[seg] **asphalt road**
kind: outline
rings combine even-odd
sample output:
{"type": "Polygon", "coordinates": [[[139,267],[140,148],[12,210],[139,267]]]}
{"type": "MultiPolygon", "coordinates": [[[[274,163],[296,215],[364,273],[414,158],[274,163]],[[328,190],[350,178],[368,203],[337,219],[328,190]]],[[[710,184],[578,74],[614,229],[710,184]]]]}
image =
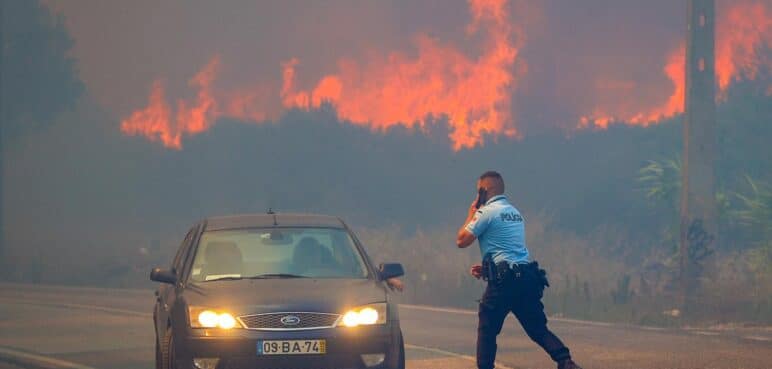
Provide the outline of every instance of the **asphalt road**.
{"type": "MultiPolygon", "coordinates": [[[[62,368],[153,369],[153,335],[150,314],[154,298],[152,290],[124,290],[0,284],[0,357],[22,356],[32,360],[42,360],[39,367],[62,368]]],[[[690,369],[704,368],[772,369],[772,328],[659,329],[555,319],[549,325],[571,348],[576,360],[587,369],[614,368],[690,369]]],[[[408,369],[451,369],[474,368],[473,356],[475,348],[476,314],[471,311],[403,305],[400,312],[407,348],[408,369]]],[[[499,341],[499,368],[555,368],[553,364],[540,348],[529,340],[513,318],[509,318],[499,341]]],[[[0,361],[0,369],[19,369],[14,365],[0,361]]]]}

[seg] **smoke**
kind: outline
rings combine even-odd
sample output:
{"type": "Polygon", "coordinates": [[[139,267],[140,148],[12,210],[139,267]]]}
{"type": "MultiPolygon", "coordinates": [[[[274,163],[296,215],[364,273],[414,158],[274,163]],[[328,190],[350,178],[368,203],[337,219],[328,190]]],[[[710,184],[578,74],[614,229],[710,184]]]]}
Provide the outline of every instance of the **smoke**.
{"type": "Polygon", "coordinates": [[[14,139],[42,127],[51,125],[57,115],[74,107],[83,90],[83,85],[78,77],[78,72],[75,59],[70,55],[73,42],[61,18],[54,15],[36,1],[3,2],[3,10],[1,19],[2,35],[0,42],[2,49],[0,95],[1,110],[3,114],[2,129],[7,138],[14,139]]]}
{"type": "MultiPolygon", "coordinates": [[[[631,108],[631,104],[621,101],[612,106],[601,106],[595,107],[591,115],[580,118],[580,128],[586,128],[591,127],[603,129],[608,128],[609,124],[622,122],[632,125],[646,126],[657,123],[683,112],[685,93],[685,47],[683,43],[668,56],[666,65],[661,69],[672,85],[672,91],[666,101],[662,104],[645,111],[637,111],[631,108]]],[[[595,87],[606,92],[615,93],[622,92],[626,95],[633,95],[637,87],[634,82],[621,86],[598,84],[595,87]]]]}
{"type": "MultiPolygon", "coordinates": [[[[679,114],[683,101],[683,2],[613,2],[598,0],[512,3],[431,1],[416,3],[350,1],[319,17],[320,4],[305,2],[184,3],[169,2],[59,2],[54,6],[82,8],[69,16],[76,43],[72,52],[88,90],[73,112],[54,114],[56,122],[4,151],[9,263],[24,281],[115,284],[119,277],[147,283],[146,268],[168,262],[190,223],[205,216],[275,210],[334,214],[398,240],[389,244],[364,235],[365,243],[413,267],[431,266],[444,277],[421,282],[407,278],[413,291],[432,291],[464,279],[458,265],[473,260],[439,255],[452,245],[453,230],[475,193],[475,177],[491,167],[504,173],[512,201],[530,218],[529,243],[541,261],[559,272],[553,296],[578,309],[596,309],[598,320],[609,317],[603,301],[624,269],[635,280],[651,254],[664,262],[671,256],[673,238],[665,234],[678,214],[647,202],[636,173],[642,163],[659,158],[674,158],[680,147],[677,119],[667,124],[651,124],[679,114]],[[566,282],[572,275],[592,275],[593,304],[579,302],[566,282]],[[399,8],[401,17],[385,14],[382,23],[356,3],[399,8]],[[582,115],[588,117],[588,128],[566,135],[533,131],[546,124],[573,131],[582,115]],[[367,33],[395,24],[406,29],[391,38],[367,33]],[[275,16],[305,10],[306,24],[275,16]],[[329,28],[344,19],[366,27],[329,28]],[[422,26],[398,23],[411,17],[422,26]],[[226,27],[213,27],[224,19],[234,20],[226,27]],[[325,28],[312,23],[315,18],[325,19],[325,28]],[[263,29],[249,33],[249,21],[263,29]],[[244,11],[244,5],[271,10],[244,11]],[[98,12],[110,8],[113,18],[98,12]],[[636,125],[613,124],[624,119],[636,125]],[[528,137],[514,143],[508,137],[528,137]],[[137,18],[114,18],[134,13],[137,18]],[[189,25],[174,22],[192,18],[189,25]],[[342,36],[346,41],[331,47],[342,36]]],[[[767,81],[770,3],[722,1],[717,14],[730,20],[719,22],[717,72],[722,95],[717,111],[719,142],[717,178],[728,194],[745,192],[744,174],[770,183],[772,116],[767,81]]],[[[49,92],[68,97],[66,80],[46,79],[51,85],[38,85],[53,69],[49,52],[18,59],[19,71],[41,62],[45,67],[2,87],[20,93],[22,106],[48,111],[57,105],[37,97],[49,92]]],[[[427,294],[422,302],[470,303],[463,288],[427,294]]],[[[727,251],[750,250],[749,233],[721,233],[727,251]]],[[[13,46],[34,49],[47,41],[30,38],[13,46]]],[[[653,315],[635,300],[627,306],[648,317],[653,315]]],[[[756,276],[739,269],[719,276],[745,275],[756,284],[756,276]]],[[[71,53],[67,47],[49,45],[57,56],[71,53]]],[[[734,253],[724,260],[738,264],[734,253]]]]}
{"type": "MultiPolygon", "coordinates": [[[[765,1],[747,1],[719,2],[716,23],[715,66],[718,92],[716,98],[720,101],[726,99],[726,92],[732,82],[744,80],[756,80],[762,70],[769,70],[772,65],[769,54],[772,49],[772,4],[765,1]]],[[[658,123],[683,112],[685,92],[685,44],[682,40],[679,46],[670,52],[662,71],[671,83],[671,92],[665,101],[641,111],[630,109],[630,105],[622,102],[611,105],[596,106],[591,114],[580,119],[579,127],[592,127],[604,129],[614,122],[645,126],[658,123]]],[[[614,89],[617,93],[622,92],[625,99],[635,99],[637,84],[631,82],[624,90],[614,89]]],[[[762,81],[768,85],[767,90],[772,89],[772,81],[762,81]]]]}

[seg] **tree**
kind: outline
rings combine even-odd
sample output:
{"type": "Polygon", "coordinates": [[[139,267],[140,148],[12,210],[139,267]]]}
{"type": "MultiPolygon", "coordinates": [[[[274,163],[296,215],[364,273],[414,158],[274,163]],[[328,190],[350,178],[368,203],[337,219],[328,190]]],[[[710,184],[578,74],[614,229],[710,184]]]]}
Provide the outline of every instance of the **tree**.
{"type": "Polygon", "coordinates": [[[735,197],[740,200],[741,208],[733,211],[733,217],[739,224],[748,228],[755,243],[758,247],[757,252],[759,256],[758,264],[765,270],[772,265],[772,188],[769,184],[757,181],[746,175],[745,177],[751,189],[750,194],[746,195],[735,193],[735,197]]]}
{"type": "MultiPolygon", "coordinates": [[[[679,202],[681,187],[681,159],[676,157],[671,159],[655,160],[649,160],[646,165],[639,170],[637,180],[641,185],[647,199],[654,205],[663,205],[675,215],[677,211],[679,202]]],[[[715,198],[718,209],[719,222],[724,222],[729,211],[730,204],[729,199],[725,192],[718,190],[715,194],[715,198]]]]}
{"type": "Polygon", "coordinates": [[[64,25],[62,17],[53,15],[36,0],[32,1],[0,1],[0,95],[0,262],[6,262],[3,227],[4,204],[2,200],[4,195],[2,175],[5,145],[30,130],[50,125],[59,112],[73,107],[83,91],[83,86],[77,74],[76,62],[70,55],[73,42],[64,25]]]}
{"type": "Polygon", "coordinates": [[[637,179],[643,186],[646,197],[653,202],[663,203],[676,210],[680,193],[681,183],[681,163],[679,158],[675,159],[665,159],[661,161],[649,160],[647,165],[639,170],[637,179]]]}
{"type": "Polygon", "coordinates": [[[772,190],[768,184],[756,181],[746,174],[746,179],[751,188],[751,192],[748,196],[736,192],[735,195],[741,202],[742,208],[734,212],[736,219],[742,224],[752,229],[760,240],[767,240],[772,239],[772,190]]]}

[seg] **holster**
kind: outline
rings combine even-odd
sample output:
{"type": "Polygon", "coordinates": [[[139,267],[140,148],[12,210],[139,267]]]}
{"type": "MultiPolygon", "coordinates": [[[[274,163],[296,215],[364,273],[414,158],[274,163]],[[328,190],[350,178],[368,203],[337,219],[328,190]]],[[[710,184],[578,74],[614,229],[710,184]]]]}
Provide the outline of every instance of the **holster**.
{"type": "Polygon", "coordinates": [[[507,262],[500,262],[495,264],[496,266],[496,281],[500,282],[506,279],[514,277],[516,278],[520,276],[513,272],[509,263],[507,262]]]}
{"type": "Polygon", "coordinates": [[[494,263],[491,255],[487,255],[483,258],[482,265],[482,279],[485,281],[495,281],[498,279],[497,275],[497,271],[496,264],[494,263]]]}
{"type": "Polygon", "coordinates": [[[550,287],[549,280],[548,282],[547,274],[546,270],[539,268],[538,264],[537,262],[533,262],[535,270],[537,271],[537,276],[544,286],[545,287],[550,287]]]}

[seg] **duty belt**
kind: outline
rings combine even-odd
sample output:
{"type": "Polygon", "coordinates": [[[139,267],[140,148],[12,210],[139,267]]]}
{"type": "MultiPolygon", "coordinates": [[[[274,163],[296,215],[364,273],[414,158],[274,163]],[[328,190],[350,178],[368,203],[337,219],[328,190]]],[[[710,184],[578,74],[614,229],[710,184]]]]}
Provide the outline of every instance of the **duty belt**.
{"type": "Polygon", "coordinates": [[[532,262],[525,264],[511,264],[505,261],[503,262],[493,263],[490,258],[483,259],[483,271],[482,275],[484,280],[488,281],[499,282],[509,278],[521,278],[529,274],[533,276],[540,276],[544,285],[547,286],[549,285],[546,279],[546,274],[543,270],[539,269],[538,263],[532,262]]]}
{"type": "Polygon", "coordinates": [[[538,264],[533,262],[526,264],[511,264],[507,262],[500,262],[496,264],[497,277],[501,280],[509,276],[516,278],[522,277],[525,273],[532,272],[538,269],[538,264]]]}

